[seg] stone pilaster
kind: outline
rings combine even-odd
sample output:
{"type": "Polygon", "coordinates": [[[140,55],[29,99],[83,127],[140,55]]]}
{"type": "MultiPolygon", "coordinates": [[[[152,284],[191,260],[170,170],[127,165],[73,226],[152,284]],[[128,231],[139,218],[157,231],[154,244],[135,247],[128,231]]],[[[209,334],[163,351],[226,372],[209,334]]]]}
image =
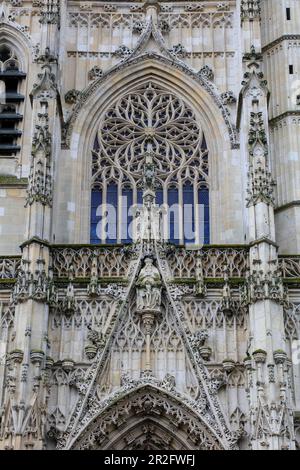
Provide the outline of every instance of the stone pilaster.
{"type": "Polygon", "coordinates": [[[57,100],[56,77],[52,70],[51,61],[48,50],[46,50],[38,80],[33,89],[32,96],[33,120],[33,129],[30,172],[27,189],[26,208],[27,222],[25,240],[22,246],[22,260],[12,295],[12,302],[15,306],[15,333],[12,349],[9,356],[9,372],[7,377],[4,410],[5,417],[0,433],[0,447],[16,449],[43,449],[43,438],[48,390],[48,373],[52,360],[47,356],[49,345],[47,336],[49,301],[51,294],[51,281],[49,277],[49,263],[50,253],[49,244],[51,229],[53,159],[53,144],[52,137],[55,133],[55,127],[57,111],[57,100]]]}
{"type": "Polygon", "coordinates": [[[268,112],[267,108],[268,92],[261,70],[262,55],[252,47],[251,52],[243,57],[247,69],[241,94],[240,106],[242,110],[241,120],[245,134],[248,135],[247,149],[248,157],[248,184],[247,199],[250,254],[250,265],[242,300],[249,306],[249,335],[248,356],[245,360],[248,377],[248,396],[250,408],[250,445],[252,449],[278,449],[293,448],[293,423],[290,390],[288,386],[289,363],[285,349],[283,314],[283,307],[288,299],[278,267],[277,247],[275,237],[273,185],[274,186],[269,165],[268,112]]]}
{"type": "Polygon", "coordinates": [[[40,34],[41,42],[41,50],[45,50],[47,47],[54,55],[58,55],[59,49],[59,33],[61,21],[61,10],[64,2],[61,0],[45,0],[42,5],[40,14],[41,14],[40,18],[41,36],[40,34]]]}

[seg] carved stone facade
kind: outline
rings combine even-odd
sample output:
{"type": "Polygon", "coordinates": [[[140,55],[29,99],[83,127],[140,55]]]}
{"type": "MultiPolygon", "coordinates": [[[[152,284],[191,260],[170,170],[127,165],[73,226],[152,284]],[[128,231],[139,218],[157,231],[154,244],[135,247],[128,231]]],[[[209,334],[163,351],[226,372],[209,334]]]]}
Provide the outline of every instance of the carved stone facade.
{"type": "Polygon", "coordinates": [[[300,449],[300,249],[299,188],[300,163],[299,104],[299,0],[183,1],[140,1],[104,2],[56,0],[4,0],[0,6],[0,89],[8,101],[0,104],[0,355],[0,449],[92,449],[139,450],[300,449]],[[185,231],[185,201],[191,201],[194,238],[188,243],[185,231]],[[107,238],[107,207],[112,200],[118,215],[114,233],[107,238]],[[132,233],[122,219],[123,195],[130,197],[132,233]],[[178,218],[173,220],[166,208],[172,199],[178,205],[178,218]],[[8,79],[19,85],[12,92],[8,79]]]}

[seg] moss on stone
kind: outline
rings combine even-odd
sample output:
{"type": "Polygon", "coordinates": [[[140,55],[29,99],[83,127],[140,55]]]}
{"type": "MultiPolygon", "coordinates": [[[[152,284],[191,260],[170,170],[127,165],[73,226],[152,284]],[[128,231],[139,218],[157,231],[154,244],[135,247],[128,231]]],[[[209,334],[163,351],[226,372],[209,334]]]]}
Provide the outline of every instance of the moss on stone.
{"type": "Polygon", "coordinates": [[[289,284],[293,283],[298,284],[300,284],[300,277],[295,277],[291,278],[283,278],[283,282],[289,284]]]}
{"type": "Polygon", "coordinates": [[[23,186],[27,186],[28,182],[28,178],[17,178],[16,176],[8,175],[0,175],[0,185],[6,185],[17,186],[21,185],[23,186]]]}
{"type": "Polygon", "coordinates": [[[169,281],[169,284],[194,284],[196,283],[196,279],[194,278],[173,278],[172,281],[169,281]]]}
{"type": "MultiPolygon", "coordinates": [[[[122,277],[103,277],[98,279],[98,283],[100,284],[117,283],[122,283],[127,284],[128,280],[122,277]]],[[[72,280],[73,285],[74,284],[89,284],[90,282],[90,277],[77,277],[72,280]]],[[[61,277],[57,278],[54,278],[54,283],[57,284],[67,284],[70,282],[69,278],[65,277],[61,277]]]]}
{"type": "Polygon", "coordinates": [[[113,244],[115,245],[109,244],[52,244],[51,246],[56,249],[68,248],[71,249],[89,248],[93,249],[98,248],[106,248],[113,249],[128,246],[130,245],[124,244],[113,244]]]}

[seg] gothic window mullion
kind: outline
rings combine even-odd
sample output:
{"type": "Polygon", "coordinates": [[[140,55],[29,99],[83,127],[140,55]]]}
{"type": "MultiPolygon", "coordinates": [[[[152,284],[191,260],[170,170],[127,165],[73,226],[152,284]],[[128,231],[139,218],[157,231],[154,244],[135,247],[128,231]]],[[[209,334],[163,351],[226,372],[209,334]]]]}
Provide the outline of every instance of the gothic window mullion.
{"type": "Polygon", "coordinates": [[[180,244],[184,244],[184,223],[183,198],[183,187],[182,182],[180,179],[178,186],[178,210],[179,236],[179,242],[180,244]]]}
{"type": "Polygon", "coordinates": [[[117,231],[117,243],[120,243],[122,238],[122,212],[123,208],[122,191],[122,181],[118,180],[117,185],[117,202],[118,200],[117,207],[116,215],[117,217],[116,223],[117,231]]]}
{"type": "Polygon", "coordinates": [[[201,243],[200,234],[200,229],[199,210],[198,197],[197,182],[198,178],[197,177],[195,181],[194,179],[193,188],[193,197],[194,203],[193,207],[194,215],[194,224],[195,240],[195,244],[198,245],[201,243]]]}
{"type": "MultiPolygon", "coordinates": [[[[106,217],[107,209],[107,185],[105,181],[103,183],[103,187],[102,192],[103,190],[102,197],[102,221],[105,221],[106,217]]],[[[101,243],[106,243],[105,224],[106,223],[102,222],[101,227],[101,243]]]]}
{"type": "Polygon", "coordinates": [[[167,211],[168,199],[167,186],[166,181],[163,185],[163,200],[164,204],[162,218],[162,226],[163,236],[165,240],[169,240],[170,236],[169,235],[169,231],[168,218],[167,211]]]}

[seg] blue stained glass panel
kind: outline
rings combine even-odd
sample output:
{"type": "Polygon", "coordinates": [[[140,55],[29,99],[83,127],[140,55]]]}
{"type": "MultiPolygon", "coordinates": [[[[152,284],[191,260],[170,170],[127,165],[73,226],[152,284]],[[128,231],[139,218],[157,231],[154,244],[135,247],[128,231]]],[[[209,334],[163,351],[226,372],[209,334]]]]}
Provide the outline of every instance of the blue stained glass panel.
{"type": "Polygon", "coordinates": [[[160,206],[163,204],[163,191],[162,189],[158,189],[156,192],[156,204],[160,206]]]}
{"type": "Polygon", "coordinates": [[[200,188],[198,191],[198,204],[203,206],[202,207],[201,211],[200,209],[200,213],[202,216],[200,218],[200,225],[201,223],[204,230],[200,230],[200,233],[203,234],[203,243],[205,244],[209,244],[210,242],[210,231],[209,210],[209,192],[208,188],[200,188]]]}
{"type": "Polygon", "coordinates": [[[100,221],[101,217],[101,215],[99,215],[100,209],[98,211],[98,216],[97,213],[97,209],[101,207],[102,203],[102,190],[98,189],[93,189],[91,195],[91,226],[90,239],[90,243],[95,244],[101,243],[101,241],[97,236],[97,226],[100,221]]]}
{"type": "Polygon", "coordinates": [[[106,238],[106,243],[112,244],[117,242],[117,230],[118,208],[118,186],[114,183],[110,183],[107,188],[107,218],[106,216],[107,223],[105,228],[106,238]]]}
{"type": "Polygon", "coordinates": [[[194,207],[194,195],[193,188],[192,184],[188,182],[183,187],[183,213],[184,235],[184,243],[195,243],[195,230],[194,207]]]}
{"type": "Polygon", "coordinates": [[[122,193],[122,221],[121,236],[122,242],[129,243],[132,241],[132,235],[130,232],[130,226],[132,222],[133,218],[132,213],[130,210],[131,206],[132,208],[133,200],[133,192],[131,188],[123,188],[122,193]]]}
{"type": "Polygon", "coordinates": [[[143,201],[142,197],[143,193],[143,191],[142,190],[138,190],[137,193],[137,204],[142,205],[143,201]]]}
{"type": "Polygon", "coordinates": [[[168,189],[168,197],[169,219],[169,239],[171,243],[173,243],[178,244],[179,242],[179,217],[178,194],[178,189],[176,188],[170,188],[172,189],[168,189]]]}

